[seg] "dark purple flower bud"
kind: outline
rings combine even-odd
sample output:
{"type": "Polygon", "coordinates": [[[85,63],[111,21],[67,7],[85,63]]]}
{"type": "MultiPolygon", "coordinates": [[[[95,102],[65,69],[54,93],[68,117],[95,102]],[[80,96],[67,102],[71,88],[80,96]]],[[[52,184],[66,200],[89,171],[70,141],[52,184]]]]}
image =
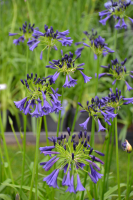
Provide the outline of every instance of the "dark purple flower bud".
{"type": "Polygon", "coordinates": [[[74,160],[74,153],[72,153],[72,160],[74,160]]]}
{"type": "Polygon", "coordinates": [[[87,135],[87,131],[84,132],[84,137],[86,138],[87,135]]]}
{"type": "Polygon", "coordinates": [[[70,137],[70,129],[71,128],[67,127],[67,131],[70,137]]]}
{"type": "Polygon", "coordinates": [[[93,148],[91,148],[89,152],[89,154],[90,156],[93,150],[93,148]]]}

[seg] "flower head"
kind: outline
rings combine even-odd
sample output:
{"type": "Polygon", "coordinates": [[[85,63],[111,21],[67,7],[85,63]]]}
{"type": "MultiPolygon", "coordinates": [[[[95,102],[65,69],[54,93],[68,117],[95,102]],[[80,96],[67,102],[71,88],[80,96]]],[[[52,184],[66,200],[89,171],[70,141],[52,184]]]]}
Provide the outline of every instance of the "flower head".
{"type": "Polygon", "coordinates": [[[110,76],[114,78],[114,81],[112,83],[113,86],[116,82],[116,80],[123,80],[125,83],[127,87],[127,89],[128,91],[133,90],[133,88],[127,83],[126,78],[128,76],[130,76],[132,79],[133,77],[131,74],[132,74],[132,70],[131,72],[127,71],[125,64],[127,60],[128,59],[126,59],[120,63],[118,60],[119,59],[113,59],[115,60],[111,60],[111,64],[108,64],[108,66],[101,66],[101,67],[108,69],[108,72],[100,74],[99,73],[99,78],[100,78],[104,76],[110,76]]]}
{"type": "Polygon", "coordinates": [[[101,35],[97,36],[97,32],[94,32],[93,28],[92,30],[92,34],[90,34],[86,31],[84,31],[84,33],[86,37],[86,38],[83,39],[83,42],[78,42],[74,44],[76,45],[83,44],[83,46],[77,49],[75,53],[77,54],[75,55],[80,55],[82,51],[85,47],[88,47],[92,49],[90,50],[92,50],[94,54],[94,58],[97,59],[97,56],[101,55],[102,53],[104,57],[105,56],[109,53],[114,53],[114,51],[109,48],[105,42],[105,39],[100,36],[101,35]]]}
{"type": "Polygon", "coordinates": [[[49,29],[47,25],[45,25],[44,28],[45,32],[44,33],[39,31],[40,30],[34,30],[33,34],[33,38],[26,43],[29,45],[29,49],[32,51],[39,45],[43,46],[43,48],[40,55],[40,59],[42,59],[42,55],[43,51],[47,48],[55,48],[53,49],[57,50],[57,48],[56,44],[59,42],[63,45],[61,46],[66,46],[69,45],[70,47],[73,41],[70,37],[67,37],[67,36],[69,33],[69,31],[67,30],[63,32],[59,32],[57,29],[55,33],[54,30],[52,26],[49,29]]]}
{"type": "Polygon", "coordinates": [[[99,22],[103,24],[101,25],[106,25],[106,21],[111,17],[113,16],[114,17],[116,21],[118,21],[115,26],[116,29],[127,29],[127,26],[124,20],[126,18],[128,18],[133,24],[133,19],[132,19],[126,15],[126,11],[128,7],[132,4],[131,1],[126,1],[120,0],[116,2],[115,2],[112,0],[111,1],[104,4],[106,9],[106,10],[99,12],[100,20],[99,22]],[[104,17],[106,18],[103,18],[104,17]]]}
{"type": "Polygon", "coordinates": [[[122,143],[122,146],[123,150],[127,152],[127,153],[131,153],[132,151],[132,147],[126,139],[125,142],[122,143]]]}
{"type": "Polygon", "coordinates": [[[24,42],[26,40],[30,40],[32,38],[32,34],[35,29],[39,29],[37,28],[34,29],[35,24],[34,24],[31,26],[30,22],[28,25],[27,22],[25,22],[22,27],[21,29],[21,27],[19,28],[20,32],[18,33],[9,33],[9,36],[13,36],[17,35],[21,36],[17,39],[14,39],[13,42],[16,46],[17,45],[21,42],[24,42]]]}
{"type": "Polygon", "coordinates": [[[55,113],[61,110],[61,104],[59,100],[58,99],[59,94],[57,93],[58,89],[54,90],[49,83],[46,78],[41,78],[43,79],[37,78],[37,74],[36,73],[34,79],[32,72],[30,77],[28,73],[27,75],[27,79],[23,80],[21,78],[21,83],[26,87],[27,93],[27,97],[19,101],[14,101],[16,107],[26,115],[29,113],[32,117],[40,117],[44,115],[48,115],[50,113],[55,112],[55,113]]]}
{"type": "Polygon", "coordinates": [[[40,151],[45,155],[51,155],[50,160],[46,162],[40,163],[43,167],[45,171],[48,171],[56,162],[56,169],[49,175],[43,179],[49,186],[56,187],[58,188],[57,181],[57,176],[61,170],[64,172],[64,176],[62,182],[62,186],[68,186],[68,188],[65,192],[76,193],[77,191],[81,191],[85,190],[81,182],[79,174],[79,171],[83,171],[83,173],[87,173],[90,175],[91,172],[91,179],[95,184],[98,180],[98,179],[102,177],[102,174],[100,174],[96,171],[100,171],[100,169],[96,163],[99,162],[102,164],[105,164],[100,159],[92,155],[93,153],[94,152],[102,156],[105,156],[101,152],[94,150],[90,146],[89,141],[89,137],[85,131],[84,135],[86,137],[83,137],[81,130],[78,135],[79,141],[75,140],[76,136],[77,135],[70,135],[70,128],[68,128],[69,139],[67,141],[66,136],[67,135],[62,135],[56,138],[49,138],[49,140],[53,142],[53,145],[49,147],[40,147],[40,151]],[[86,166],[90,166],[89,172],[84,169],[85,165],[86,166]],[[76,173],[77,179],[76,184],[74,184],[74,176],[76,173]],[[73,187],[77,184],[76,188],[73,187]]]}
{"type": "Polygon", "coordinates": [[[59,60],[52,60],[52,62],[48,62],[51,64],[45,67],[53,69],[55,69],[57,70],[55,74],[50,76],[48,76],[49,80],[51,84],[55,83],[55,80],[58,78],[59,74],[64,73],[62,74],[66,76],[66,78],[65,82],[63,86],[64,88],[69,87],[67,88],[73,87],[77,84],[77,80],[73,79],[70,75],[70,74],[74,74],[77,71],[79,71],[83,77],[84,81],[84,83],[86,83],[90,81],[91,77],[86,76],[86,75],[81,71],[85,68],[81,67],[85,64],[83,63],[82,63],[76,66],[75,63],[76,59],[80,56],[77,56],[74,60],[73,57],[73,53],[69,52],[69,54],[65,54],[63,57],[63,52],[61,49],[62,58],[59,60]]]}
{"type": "Polygon", "coordinates": [[[108,123],[110,125],[112,124],[108,121],[111,119],[115,118],[116,116],[116,114],[114,114],[114,107],[113,110],[111,106],[108,106],[108,97],[104,97],[100,99],[96,96],[95,98],[92,98],[91,103],[90,105],[88,100],[86,106],[87,107],[84,107],[80,104],[82,103],[78,103],[82,108],[81,112],[87,112],[89,117],[86,120],[86,121],[81,124],[78,124],[85,130],[87,130],[87,125],[89,121],[90,117],[95,117],[93,118],[97,121],[98,125],[98,131],[102,131],[106,130],[102,125],[99,119],[104,119],[104,121],[108,123]]]}

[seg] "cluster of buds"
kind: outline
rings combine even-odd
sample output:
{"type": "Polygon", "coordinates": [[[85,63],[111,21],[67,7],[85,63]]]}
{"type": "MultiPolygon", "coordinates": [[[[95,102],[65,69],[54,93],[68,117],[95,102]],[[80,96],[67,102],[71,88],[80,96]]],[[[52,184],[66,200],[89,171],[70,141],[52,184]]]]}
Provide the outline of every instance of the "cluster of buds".
{"type": "Polygon", "coordinates": [[[101,35],[97,36],[97,32],[94,32],[93,28],[92,30],[92,34],[90,34],[86,31],[84,31],[85,36],[86,34],[87,39],[85,38],[84,37],[83,42],[78,42],[74,44],[77,45],[81,44],[85,45],[77,49],[75,53],[77,54],[75,55],[80,55],[82,51],[84,48],[85,47],[90,47],[92,50],[94,54],[94,58],[97,59],[97,56],[101,55],[102,53],[104,57],[105,56],[109,53],[114,53],[114,51],[109,48],[105,42],[105,39],[100,36],[101,35]]]}
{"type": "Polygon", "coordinates": [[[63,86],[64,88],[69,87],[67,88],[73,87],[77,84],[77,80],[73,79],[70,75],[70,73],[74,74],[76,70],[79,70],[84,79],[84,81],[86,84],[89,80],[90,82],[91,77],[86,76],[82,71],[84,68],[82,67],[84,64],[85,63],[78,64],[80,65],[75,66],[75,63],[76,59],[81,55],[78,55],[74,60],[73,57],[73,53],[69,52],[69,54],[65,54],[63,57],[63,52],[61,49],[62,58],[58,60],[52,60],[52,62],[48,62],[51,64],[46,66],[48,68],[55,69],[57,70],[55,74],[53,75],[48,76],[49,78],[49,80],[51,84],[55,83],[55,82],[61,72],[62,73],[66,76],[66,80],[63,86]]]}
{"type": "Polygon", "coordinates": [[[57,113],[60,109],[61,111],[61,104],[59,100],[58,99],[59,94],[57,93],[58,89],[54,90],[50,85],[46,78],[41,78],[43,79],[37,78],[37,73],[33,79],[33,74],[32,72],[30,77],[28,73],[27,75],[27,79],[23,80],[21,78],[21,83],[26,87],[27,95],[28,96],[21,100],[16,102],[16,101],[14,102],[17,108],[21,111],[26,115],[29,113],[32,117],[41,117],[44,115],[48,115],[48,114],[53,112],[57,113]]]}
{"type": "Polygon", "coordinates": [[[65,192],[69,191],[71,193],[75,193],[78,191],[84,191],[85,189],[82,184],[79,176],[79,172],[81,171],[88,174],[93,182],[96,183],[103,175],[96,171],[100,171],[100,170],[99,166],[95,163],[99,162],[98,163],[104,164],[103,161],[91,154],[96,153],[101,156],[104,156],[104,154],[90,147],[89,140],[89,136],[85,130],[84,135],[81,130],[79,134],[78,135],[79,140],[76,140],[76,136],[75,134],[71,135],[70,132],[70,128],[68,127],[67,129],[69,136],[68,140],[66,135],[60,135],[62,136],[56,138],[52,137],[52,138],[48,137],[48,138],[52,143],[53,141],[53,146],[40,147],[40,151],[46,156],[50,154],[51,158],[50,160],[46,162],[40,163],[43,167],[45,171],[49,171],[56,162],[56,169],[49,175],[43,179],[48,185],[55,188],[59,188],[57,182],[57,178],[60,171],[63,170],[65,175],[64,176],[62,182],[62,186],[68,186],[68,188],[65,192]],[[89,166],[88,171],[84,170],[85,166],[89,166]],[[77,180],[73,177],[76,176],[77,180]],[[76,185],[76,190],[75,188],[76,185]]]}
{"type": "MultiPolygon", "coordinates": [[[[20,29],[19,27],[20,33],[9,33],[9,36],[21,35],[20,36],[18,39],[14,39],[13,42],[16,46],[17,45],[21,42],[24,42],[26,40],[31,40],[29,39],[33,37],[32,36],[34,29],[35,24],[31,25],[30,22],[28,25],[27,22],[26,22],[22,25],[22,29],[20,26],[20,29]]],[[[37,27],[36,29],[38,29],[37,27]]]]}
{"type": "Polygon", "coordinates": [[[132,147],[126,139],[125,142],[122,143],[122,146],[123,150],[127,152],[127,153],[131,153],[132,151],[132,147]]]}

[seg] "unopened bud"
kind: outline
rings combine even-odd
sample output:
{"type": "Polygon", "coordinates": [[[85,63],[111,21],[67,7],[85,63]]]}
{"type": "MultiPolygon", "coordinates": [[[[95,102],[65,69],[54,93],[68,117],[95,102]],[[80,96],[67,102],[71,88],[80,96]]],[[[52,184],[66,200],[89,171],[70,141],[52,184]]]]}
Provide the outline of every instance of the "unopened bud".
{"type": "Polygon", "coordinates": [[[126,139],[125,142],[122,143],[122,147],[124,151],[128,152],[126,153],[131,153],[132,151],[132,147],[128,141],[126,139]]]}

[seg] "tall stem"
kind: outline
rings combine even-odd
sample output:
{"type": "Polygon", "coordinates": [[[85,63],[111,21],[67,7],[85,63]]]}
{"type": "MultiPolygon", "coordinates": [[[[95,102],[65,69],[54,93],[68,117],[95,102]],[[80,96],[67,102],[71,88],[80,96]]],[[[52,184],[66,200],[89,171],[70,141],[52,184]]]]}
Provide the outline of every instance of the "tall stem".
{"type": "MultiPolygon", "coordinates": [[[[86,182],[88,173],[85,173],[83,186],[85,187],[86,186],[86,182]]],[[[94,128],[95,128],[93,124],[91,131],[91,136],[95,130],[94,128]]],[[[85,199],[84,198],[84,191],[82,191],[81,198],[81,200],[85,199]]],[[[86,169],[87,172],[89,170],[89,166],[87,164],[86,169]]],[[[92,119],[92,125],[94,122],[93,117],[92,119]]],[[[90,145],[91,147],[92,140],[90,141],[90,145]]],[[[95,200],[98,200],[96,198],[95,196],[95,200]]],[[[90,184],[91,186],[93,185],[91,184],[90,184]]]]}
{"type": "Polygon", "coordinates": [[[97,60],[97,75],[96,82],[95,93],[95,97],[97,94],[98,86],[98,82],[99,72],[99,68],[100,68],[99,64],[100,58],[99,60],[100,57],[98,55],[97,60]]]}
{"type": "MultiPolygon", "coordinates": [[[[61,109],[59,112],[58,122],[57,127],[57,138],[59,134],[60,123],[61,119],[61,109]]],[[[64,93],[64,87],[62,87],[61,101],[61,105],[62,105],[64,93]]],[[[64,75],[64,79],[65,81],[65,77],[64,75]]]]}
{"type": "MultiPolygon", "coordinates": [[[[75,125],[77,118],[79,105],[77,105],[77,106],[74,118],[71,131],[73,133],[75,126],[75,125]]],[[[82,85],[80,95],[79,94],[78,102],[81,102],[81,100],[83,92],[84,86],[84,82],[82,80],[82,85]]]]}
{"type": "Polygon", "coordinates": [[[35,185],[36,189],[36,193],[35,191],[36,195],[35,193],[35,199],[37,199],[37,189],[38,191],[37,187],[37,183],[38,179],[37,181],[38,177],[38,153],[39,147],[40,133],[41,129],[42,118],[40,119],[40,123],[38,127],[38,120],[37,123],[37,128],[36,143],[36,150],[35,154],[34,163],[32,174],[31,184],[30,189],[29,200],[31,200],[32,196],[32,192],[34,181],[35,173],[36,175],[36,187],[35,185]]]}
{"type": "Polygon", "coordinates": [[[126,199],[127,200],[129,199],[129,190],[130,186],[129,188],[129,183],[130,169],[130,156],[131,154],[129,152],[128,157],[128,163],[127,168],[128,166],[127,171],[127,186],[126,199]]]}
{"type": "MultiPolygon", "coordinates": [[[[108,156],[109,152],[109,148],[110,140],[111,130],[111,126],[109,129],[109,137],[107,141],[106,142],[106,148],[105,161],[105,168],[104,172],[103,185],[102,195],[102,199],[105,199],[103,198],[104,194],[105,186],[105,181],[107,176],[107,172],[108,160],[109,154],[108,156]]],[[[107,182],[106,180],[106,184],[107,186],[107,182]]]]}
{"type": "MultiPolygon", "coordinates": [[[[49,146],[48,133],[47,120],[45,114],[44,117],[44,125],[45,129],[46,137],[47,146],[49,146]]],[[[50,49],[51,48],[48,48],[47,61],[47,66],[49,63],[50,49]]],[[[47,77],[48,70],[45,66],[45,77],[47,77]]]]}
{"type": "MultiPolygon", "coordinates": [[[[115,29],[114,40],[114,50],[116,53],[117,41],[117,29],[115,29]]],[[[114,52],[113,57],[114,60],[116,55],[116,54],[114,52]]]]}
{"type": "Polygon", "coordinates": [[[40,133],[41,129],[42,118],[40,118],[40,122],[39,124],[39,119],[37,119],[37,125],[38,131],[37,132],[36,147],[36,160],[35,164],[36,170],[36,178],[35,183],[36,181],[35,186],[36,189],[35,190],[35,200],[39,199],[38,198],[38,194],[37,196],[38,192],[38,154],[39,152],[38,153],[39,149],[40,133]]]}
{"type": "Polygon", "coordinates": [[[4,148],[6,159],[8,163],[8,167],[10,176],[13,184],[14,184],[13,174],[12,173],[11,166],[8,153],[6,142],[5,137],[4,130],[1,117],[1,112],[0,114],[0,123],[1,133],[3,141],[4,148]]]}
{"type": "MultiPolygon", "coordinates": [[[[118,194],[119,200],[121,200],[120,184],[119,170],[119,162],[118,149],[118,140],[117,127],[117,117],[115,117],[114,121],[115,119],[115,135],[116,149],[116,162],[117,174],[117,178],[118,190],[118,194]]],[[[116,113],[116,108],[115,110],[115,115],[116,113]]]]}

